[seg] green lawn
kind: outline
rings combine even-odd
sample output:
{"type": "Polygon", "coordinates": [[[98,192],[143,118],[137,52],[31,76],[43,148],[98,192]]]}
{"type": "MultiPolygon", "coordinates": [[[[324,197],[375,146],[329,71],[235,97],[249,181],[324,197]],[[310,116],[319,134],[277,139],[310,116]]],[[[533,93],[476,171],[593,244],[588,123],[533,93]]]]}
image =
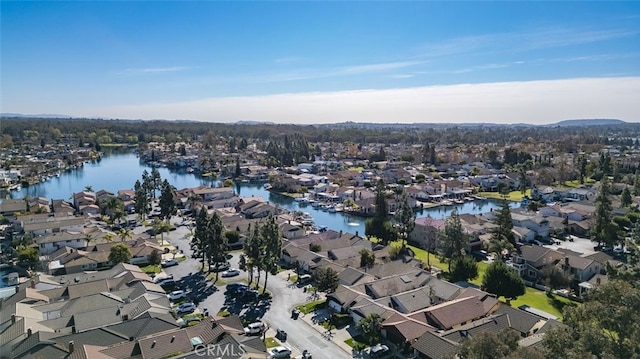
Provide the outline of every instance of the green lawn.
{"type": "Polygon", "coordinates": [[[362,350],[368,347],[368,346],[360,336],[358,336],[354,338],[350,338],[344,341],[344,343],[357,350],[362,350]]]}
{"type": "Polygon", "coordinates": [[[275,347],[280,346],[280,344],[275,338],[271,337],[267,337],[266,339],[265,337],[265,344],[268,349],[270,348],[274,348],[275,347]]]}
{"type": "Polygon", "coordinates": [[[161,269],[159,265],[146,265],[148,266],[141,267],[141,270],[146,273],[148,274],[155,273],[160,273],[161,271],[161,269]]]}
{"type": "MultiPolygon", "coordinates": [[[[518,190],[519,191],[513,191],[511,192],[505,197],[501,194],[498,192],[479,192],[478,195],[489,198],[496,199],[505,199],[505,198],[509,201],[513,201],[518,202],[522,200],[524,196],[523,196],[522,192],[518,190]]],[[[531,193],[530,194],[530,189],[527,189],[525,193],[526,196],[530,197],[531,193]]]]}
{"type": "Polygon", "coordinates": [[[477,262],[478,266],[478,277],[470,281],[469,282],[475,285],[480,286],[482,285],[482,279],[489,265],[488,263],[484,262],[477,262]]]}
{"type": "Polygon", "coordinates": [[[297,309],[301,312],[305,314],[308,314],[313,312],[318,308],[324,306],[326,302],[325,300],[316,300],[318,301],[313,301],[309,302],[296,306],[297,309]]]}
{"type": "Polygon", "coordinates": [[[564,297],[553,294],[549,297],[545,291],[541,291],[527,286],[525,295],[519,297],[515,300],[511,301],[511,307],[518,307],[522,305],[527,305],[536,309],[542,310],[557,317],[562,321],[562,311],[565,306],[576,306],[580,304],[564,297]]]}
{"type": "Polygon", "coordinates": [[[446,271],[448,266],[446,262],[441,262],[439,258],[435,254],[431,253],[429,255],[429,260],[427,261],[427,251],[423,249],[410,245],[406,246],[412,250],[413,250],[416,259],[418,259],[427,264],[427,262],[432,266],[440,269],[446,271]]]}
{"type": "MultiPolygon", "coordinates": [[[[581,185],[579,181],[580,180],[574,180],[570,181],[566,181],[565,180],[564,185],[571,188],[576,188],[580,186],[581,185]]],[[[590,178],[586,178],[588,179],[585,179],[584,184],[592,184],[596,182],[596,181],[590,178]]]]}
{"type": "MultiPolygon", "coordinates": [[[[551,298],[547,296],[545,291],[541,291],[530,287],[526,287],[526,293],[522,296],[511,302],[512,306],[517,307],[524,305],[547,312],[562,319],[562,308],[567,305],[577,305],[578,303],[557,295],[552,295],[551,298]]],[[[480,287],[482,283],[482,279],[489,265],[487,262],[478,262],[478,277],[469,282],[480,287]]],[[[442,261],[434,254],[429,255],[431,266],[438,268],[445,272],[447,271],[447,263],[442,261]]],[[[426,263],[426,251],[409,245],[416,255],[416,258],[426,263]]]]}

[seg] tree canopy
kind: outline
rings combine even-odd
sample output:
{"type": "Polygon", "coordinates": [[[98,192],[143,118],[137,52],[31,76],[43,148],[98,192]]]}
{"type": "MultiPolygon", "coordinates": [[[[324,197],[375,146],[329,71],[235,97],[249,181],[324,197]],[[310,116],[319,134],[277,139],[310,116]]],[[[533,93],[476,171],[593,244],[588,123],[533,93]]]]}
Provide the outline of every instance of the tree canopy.
{"type": "Polygon", "coordinates": [[[132,255],[129,247],[122,243],[118,243],[111,247],[109,257],[109,261],[113,264],[124,263],[128,263],[131,259],[132,255]]]}
{"type": "Polygon", "coordinates": [[[487,268],[482,281],[482,285],[487,292],[513,299],[525,293],[525,286],[523,280],[513,268],[508,267],[505,263],[500,260],[494,260],[487,268]]]}

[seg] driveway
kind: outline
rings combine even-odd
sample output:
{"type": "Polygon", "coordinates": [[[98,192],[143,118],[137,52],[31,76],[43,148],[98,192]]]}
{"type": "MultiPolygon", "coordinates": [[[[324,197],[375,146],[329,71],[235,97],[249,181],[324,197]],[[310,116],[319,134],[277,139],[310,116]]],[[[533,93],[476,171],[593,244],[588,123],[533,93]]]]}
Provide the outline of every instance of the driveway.
{"type": "MultiPolygon", "coordinates": [[[[176,226],[176,230],[164,234],[164,239],[180,249],[188,259],[177,266],[166,268],[164,272],[173,274],[177,285],[181,289],[185,289],[189,298],[195,302],[200,310],[208,309],[210,314],[214,315],[221,310],[226,310],[251,320],[260,319],[266,322],[270,329],[269,333],[278,328],[282,329],[288,333],[288,338],[284,345],[293,348],[293,357],[300,356],[302,350],[309,350],[312,354],[314,359],[332,359],[351,358],[351,354],[346,352],[331,340],[335,339],[323,337],[319,332],[304,321],[291,319],[291,310],[295,305],[312,300],[309,294],[303,292],[302,288],[290,285],[285,271],[277,275],[269,275],[267,289],[272,293],[272,297],[245,302],[237,296],[226,291],[226,285],[217,286],[205,278],[206,273],[200,273],[201,262],[191,257],[189,228],[183,224],[181,217],[174,217],[171,222],[176,226]]],[[[248,273],[242,270],[239,276],[223,279],[227,282],[245,281],[248,273]]],[[[238,262],[241,251],[233,251],[233,257],[229,260],[231,267],[238,268],[238,262]]],[[[262,273],[261,286],[264,282],[264,273],[262,273]]]]}

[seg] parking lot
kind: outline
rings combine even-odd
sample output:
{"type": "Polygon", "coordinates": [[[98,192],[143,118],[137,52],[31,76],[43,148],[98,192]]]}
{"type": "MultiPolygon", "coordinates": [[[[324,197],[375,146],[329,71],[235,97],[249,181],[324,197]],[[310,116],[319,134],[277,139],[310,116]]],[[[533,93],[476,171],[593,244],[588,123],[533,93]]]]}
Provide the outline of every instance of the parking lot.
{"type": "MultiPolygon", "coordinates": [[[[186,290],[188,301],[193,301],[197,306],[197,311],[208,310],[210,315],[215,315],[222,310],[239,316],[249,322],[260,320],[266,324],[266,337],[275,337],[277,328],[285,331],[288,335],[284,345],[291,348],[293,358],[300,358],[304,349],[308,350],[315,359],[329,359],[352,358],[351,352],[344,348],[345,344],[339,345],[335,341],[343,341],[343,338],[324,339],[319,331],[304,320],[295,320],[291,318],[291,311],[295,305],[312,300],[311,294],[296,286],[291,286],[287,278],[287,272],[269,276],[267,288],[271,296],[251,295],[250,299],[238,291],[228,290],[226,283],[247,282],[248,272],[241,271],[240,275],[228,278],[219,278],[226,284],[216,285],[207,277],[208,272],[202,272],[200,261],[191,257],[189,229],[178,216],[171,221],[177,228],[173,231],[164,234],[164,239],[184,254],[187,259],[178,265],[162,269],[167,274],[172,274],[176,285],[175,289],[186,290]]],[[[234,251],[229,261],[231,268],[238,268],[240,251],[234,251]]],[[[135,232],[145,231],[144,227],[136,227],[135,232]]],[[[262,273],[261,286],[264,282],[264,273],[262,273]]]]}

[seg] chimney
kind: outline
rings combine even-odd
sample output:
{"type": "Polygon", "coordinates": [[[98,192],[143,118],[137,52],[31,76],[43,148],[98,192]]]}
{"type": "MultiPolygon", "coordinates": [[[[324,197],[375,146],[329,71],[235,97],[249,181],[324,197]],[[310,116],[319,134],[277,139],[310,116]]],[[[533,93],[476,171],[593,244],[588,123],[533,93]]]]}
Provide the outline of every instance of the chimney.
{"type": "Polygon", "coordinates": [[[32,334],[32,329],[30,328],[28,328],[27,333],[27,337],[30,337],[32,334]]]}
{"type": "Polygon", "coordinates": [[[16,318],[15,314],[12,314],[11,317],[11,324],[15,324],[16,320],[16,318]]]}
{"type": "Polygon", "coordinates": [[[567,266],[568,268],[569,264],[569,258],[567,257],[565,257],[565,266],[567,266]]]}
{"type": "MultiPolygon", "coordinates": [[[[596,284],[599,285],[601,284],[601,279],[600,277],[596,277],[596,284]]],[[[13,315],[12,318],[13,320],[13,315]]]]}
{"type": "Polygon", "coordinates": [[[73,353],[74,351],[74,341],[69,341],[68,343],[68,347],[69,353],[73,353]]]}
{"type": "Polygon", "coordinates": [[[172,336],[171,341],[172,344],[175,340],[175,336],[172,336]]]}
{"type": "Polygon", "coordinates": [[[340,237],[341,237],[343,233],[342,229],[341,231],[340,229],[339,236],[340,237]]]}
{"type": "Polygon", "coordinates": [[[35,284],[36,286],[35,279],[31,279],[30,286],[32,289],[35,289],[35,284]]]}
{"type": "Polygon", "coordinates": [[[355,233],[356,238],[357,237],[359,237],[359,233],[357,230],[355,233]]]}

